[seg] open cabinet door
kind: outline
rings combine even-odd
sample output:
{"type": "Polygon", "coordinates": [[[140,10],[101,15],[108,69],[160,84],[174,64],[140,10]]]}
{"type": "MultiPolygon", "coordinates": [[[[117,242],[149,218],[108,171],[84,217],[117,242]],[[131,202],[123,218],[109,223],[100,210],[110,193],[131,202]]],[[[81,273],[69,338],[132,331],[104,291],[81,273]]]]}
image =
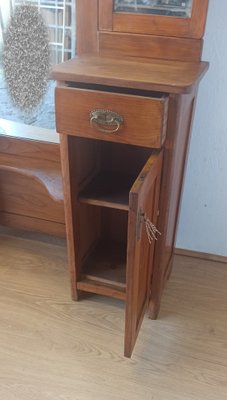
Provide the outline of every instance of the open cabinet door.
{"type": "MultiPolygon", "coordinates": [[[[146,221],[149,225],[149,221],[156,225],[157,221],[160,184],[161,167],[162,163],[162,152],[151,155],[140,174],[130,190],[129,199],[128,237],[126,284],[126,304],[125,337],[125,344],[124,353],[126,357],[130,357],[132,353],[141,324],[148,304],[151,282],[153,258],[155,239],[149,241],[148,233],[146,227],[146,221]]],[[[152,226],[147,225],[148,230],[152,226]]]]}

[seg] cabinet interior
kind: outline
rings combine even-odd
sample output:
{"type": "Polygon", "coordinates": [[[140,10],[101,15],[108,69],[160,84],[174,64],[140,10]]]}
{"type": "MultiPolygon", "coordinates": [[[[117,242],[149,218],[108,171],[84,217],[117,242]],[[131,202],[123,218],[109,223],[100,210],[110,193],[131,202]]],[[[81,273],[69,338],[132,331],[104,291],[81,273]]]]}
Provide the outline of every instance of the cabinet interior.
{"type": "Polygon", "coordinates": [[[126,283],[127,241],[129,198],[130,189],[140,173],[149,157],[154,151],[147,148],[88,139],[70,136],[69,145],[72,168],[78,172],[70,171],[73,177],[75,216],[78,235],[77,241],[78,245],[77,259],[79,274],[77,286],[79,289],[125,299],[126,283]]]}

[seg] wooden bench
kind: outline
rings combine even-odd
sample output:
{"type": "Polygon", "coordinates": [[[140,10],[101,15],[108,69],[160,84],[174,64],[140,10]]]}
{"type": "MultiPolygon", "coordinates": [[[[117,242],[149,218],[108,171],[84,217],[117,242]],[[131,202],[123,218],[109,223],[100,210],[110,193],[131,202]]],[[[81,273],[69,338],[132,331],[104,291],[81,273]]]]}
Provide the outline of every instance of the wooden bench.
{"type": "Polygon", "coordinates": [[[65,236],[65,224],[63,200],[63,194],[60,161],[60,154],[59,139],[57,133],[53,130],[46,129],[35,127],[0,119],[0,224],[2,225],[59,236],[65,236]]]}

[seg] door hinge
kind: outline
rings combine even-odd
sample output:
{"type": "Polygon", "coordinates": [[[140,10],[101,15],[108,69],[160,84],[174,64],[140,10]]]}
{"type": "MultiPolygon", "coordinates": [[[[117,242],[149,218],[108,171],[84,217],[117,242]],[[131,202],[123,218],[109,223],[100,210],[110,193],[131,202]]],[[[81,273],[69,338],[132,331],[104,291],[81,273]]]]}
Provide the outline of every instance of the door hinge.
{"type": "Polygon", "coordinates": [[[139,241],[141,237],[141,227],[144,215],[145,214],[141,211],[143,210],[140,210],[137,215],[136,231],[136,240],[139,241]]]}

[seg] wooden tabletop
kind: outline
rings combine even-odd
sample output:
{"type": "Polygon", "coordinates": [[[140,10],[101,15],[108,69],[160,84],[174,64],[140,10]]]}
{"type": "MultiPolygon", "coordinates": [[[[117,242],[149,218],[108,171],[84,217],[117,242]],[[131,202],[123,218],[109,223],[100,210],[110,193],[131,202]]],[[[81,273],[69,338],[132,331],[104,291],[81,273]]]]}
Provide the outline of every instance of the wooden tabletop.
{"type": "Polygon", "coordinates": [[[146,90],[151,90],[172,93],[188,93],[192,91],[195,86],[201,79],[210,65],[206,62],[192,62],[170,61],[152,59],[128,58],[112,58],[96,55],[84,55],[78,56],[64,63],[58,65],[54,67],[51,74],[51,78],[60,81],[82,82],[84,83],[108,85],[109,86],[127,87],[146,90]]]}

